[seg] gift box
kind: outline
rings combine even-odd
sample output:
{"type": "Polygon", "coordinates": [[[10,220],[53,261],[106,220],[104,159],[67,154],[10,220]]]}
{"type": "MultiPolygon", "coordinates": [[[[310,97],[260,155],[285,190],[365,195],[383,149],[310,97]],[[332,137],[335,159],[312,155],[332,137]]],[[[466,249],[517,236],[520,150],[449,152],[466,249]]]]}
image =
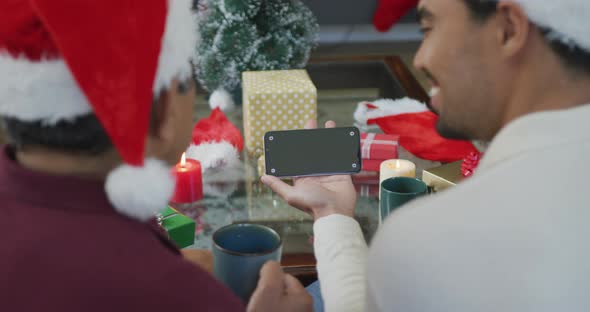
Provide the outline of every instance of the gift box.
{"type": "Polygon", "coordinates": [[[379,184],[379,173],[374,171],[369,171],[363,170],[360,172],[352,175],[352,177],[353,183],[357,184],[379,184]]]}
{"type": "Polygon", "coordinates": [[[364,170],[356,174],[353,174],[352,177],[353,183],[356,190],[360,197],[378,197],[379,193],[379,173],[374,171],[364,171],[364,170]]]}
{"type": "Polygon", "coordinates": [[[398,144],[399,136],[395,135],[380,134],[372,133],[361,133],[361,153],[363,159],[378,160],[398,159],[398,144]]]}
{"type": "Polygon", "coordinates": [[[383,161],[385,161],[385,159],[362,159],[362,170],[364,171],[375,172],[379,172],[380,170],[380,166],[383,161]]]}
{"type": "Polygon", "coordinates": [[[243,72],[242,76],[243,96],[243,118],[245,145],[248,153],[256,157],[263,155],[263,139],[265,132],[273,130],[281,130],[302,129],[308,120],[317,120],[317,90],[305,70],[282,70],[274,71],[243,72]]]}
{"type": "Polygon", "coordinates": [[[378,183],[376,184],[354,184],[356,190],[358,195],[361,197],[371,197],[375,198],[379,197],[379,195],[380,187],[378,183]]]}
{"type": "Polygon", "coordinates": [[[455,185],[463,180],[464,178],[461,172],[461,167],[462,161],[455,161],[457,162],[450,163],[440,166],[429,169],[423,171],[422,180],[435,192],[439,192],[444,190],[455,185]]]}
{"type": "Polygon", "coordinates": [[[176,210],[170,207],[166,207],[157,217],[158,222],[165,230],[170,238],[180,249],[194,244],[196,225],[194,220],[180,213],[176,210]]]}
{"type": "Polygon", "coordinates": [[[361,143],[362,165],[362,171],[379,172],[381,163],[386,160],[398,158],[398,142],[399,136],[373,133],[361,133],[361,143]]]}

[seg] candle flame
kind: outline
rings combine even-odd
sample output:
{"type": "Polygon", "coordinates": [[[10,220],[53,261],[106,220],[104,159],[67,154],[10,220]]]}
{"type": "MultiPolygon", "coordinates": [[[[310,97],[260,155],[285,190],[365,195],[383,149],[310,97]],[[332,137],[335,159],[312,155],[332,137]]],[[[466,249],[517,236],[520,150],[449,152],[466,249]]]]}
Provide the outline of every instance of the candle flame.
{"type": "Polygon", "coordinates": [[[183,153],[181,157],[180,165],[183,167],[186,165],[186,156],[185,154],[187,153],[183,153]]]}

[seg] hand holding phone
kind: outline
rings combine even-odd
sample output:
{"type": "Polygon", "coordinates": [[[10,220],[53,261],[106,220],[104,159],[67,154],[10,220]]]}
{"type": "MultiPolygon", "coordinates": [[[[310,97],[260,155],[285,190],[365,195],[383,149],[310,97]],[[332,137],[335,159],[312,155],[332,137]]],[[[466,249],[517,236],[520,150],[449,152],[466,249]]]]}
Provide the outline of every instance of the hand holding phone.
{"type": "MultiPolygon", "coordinates": [[[[353,217],[356,204],[356,192],[350,175],[317,176],[297,178],[293,178],[293,185],[289,185],[279,178],[270,175],[266,175],[261,178],[262,182],[284,199],[292,206],[312,215],[315,220],[329,215],[336,214],[353,217]]],[[[309,121],[306,126],[306,129],[316,129],[316,121],[309,121]]],[[[328,128],[333,128],[337,125],[332,121],[329,121],[324,125],[328,128]]]]}
{"type": "Polygon", "coordinates": [[[357,127],[341,127],[339,128],[309,129],[301,130],[271,131],[266,133],[264,137],[264,145],[266,174],[281,177],[294,177],[358,173],[361,169],[360,133],[357,127]]]}

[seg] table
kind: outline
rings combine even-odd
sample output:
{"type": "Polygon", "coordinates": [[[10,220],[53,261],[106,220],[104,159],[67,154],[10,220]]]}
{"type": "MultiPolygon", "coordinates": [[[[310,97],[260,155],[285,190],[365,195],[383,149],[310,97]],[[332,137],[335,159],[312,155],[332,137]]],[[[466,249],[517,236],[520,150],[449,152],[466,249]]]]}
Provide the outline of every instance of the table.
{"type": "MultiPolygon", "coordinates": [[[[244,152],[242,166],[234,170],[204,175],[204,199],[194,204],[174,207],[196,221],[197,227],[194,245],[187,248],[210,249],[212,232],[229,223],[248,222],[267,225],[275,229],[282,237],[284,244],[282,262],[285,271],[294,275],[306,284],[316,279],[315,260],[313,253],[312,219],[306,214],[291,207],[258,180],[256,159],[249,158],[244,152]]],[[[332,118],[340,126],[349,126],[353,124],[353,113],[358,102],[383,98],[397,98],[408,96],[424,101],[428,101],[428,96],[398,56],[382,56],[362,57],[357,57],[312,59],[306,69],[318,90],[318,120],[322,122],[332,118]]],[[[357,186],[359,194],[356,210],[356,218],[361,225],[365,238],[369,241],[378,228],[379,223],[377,194],[367,192],[378,185],[378,177],[357,186]]],[[[241,108],[228,114],[228,118],[240,129],[243,129],[241,108]]],[[[435,163],[418,160],[402,150],[400,156],[417,162],[418,168],[433,167],[435,163]]],[[[197,119],[209,115],[209,108],[205,103],[198,103],[195,111],[197,119]]]]}

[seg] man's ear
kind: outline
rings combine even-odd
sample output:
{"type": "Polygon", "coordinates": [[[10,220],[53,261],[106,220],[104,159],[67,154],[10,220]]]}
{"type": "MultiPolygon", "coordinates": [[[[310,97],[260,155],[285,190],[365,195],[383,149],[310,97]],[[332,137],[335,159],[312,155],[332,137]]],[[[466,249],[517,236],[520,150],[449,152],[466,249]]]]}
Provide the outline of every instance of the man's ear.
{"type": "Polygon", "coordinates": [[[501,1],[498,5],[498,27],[497,38],[501,48],[500,52],[505,56],[510,57],[519,54],[526,45],[529,40],[532,33],[532,28],[528,17],[521,6],[513,2],[501,1]]]}

